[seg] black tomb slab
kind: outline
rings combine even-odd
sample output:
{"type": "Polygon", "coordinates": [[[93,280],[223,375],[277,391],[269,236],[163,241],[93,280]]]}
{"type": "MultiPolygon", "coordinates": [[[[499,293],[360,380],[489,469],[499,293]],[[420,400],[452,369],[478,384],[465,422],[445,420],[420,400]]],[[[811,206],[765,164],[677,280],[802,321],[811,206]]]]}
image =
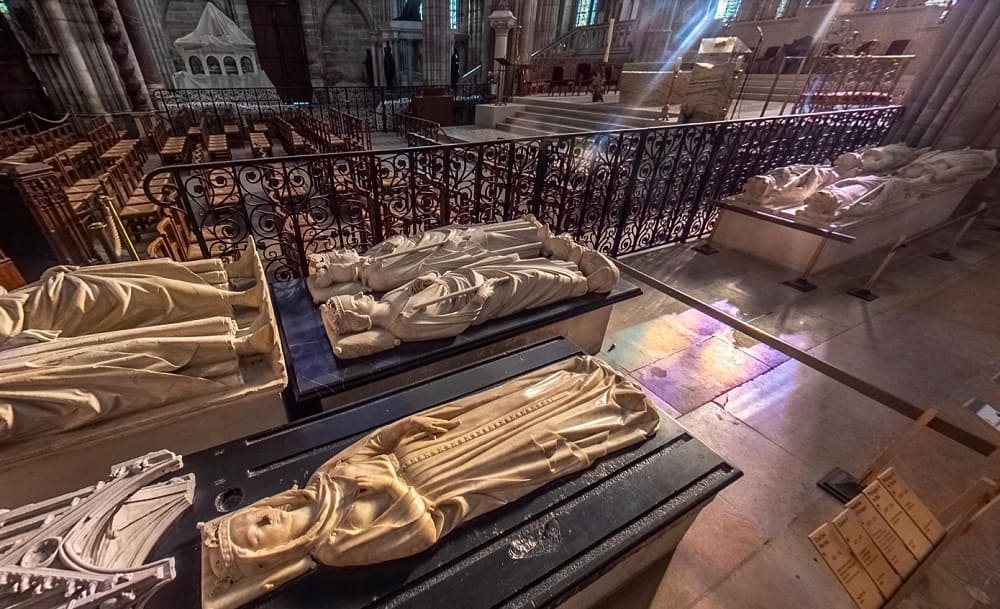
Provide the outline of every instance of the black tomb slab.
{"type": "MultiPolygon", "coordinates": [[[[590,584],[645,542],[674,529],[680,534],[694,515],[721,490],[742,475],[664,414],[657,435],[643,443],[606,457],[586,471],[559,480],[518,501],[461,526],[428,551],[409,558],[366,567],[346,568],[320,567],[251,603],[246,607],[339,609],[438,608],[478,609],[553,606],[590,584]]],[[[171,527],[150,557],[175,556],[178,577],[158,592],[147,607],[154,609],[194,608],[200,606],[200,549],[197,524],[220,516],[220,507],[235,508],[306,482],[318,466],[374,428],[575,355],[580,351],[566,339],[555,339],[469,367],[440,378],[342,410],[326,413],[259,435],[184,457],[185,469],[171,475],[196,474],[195,505],[171,527]]]]}
{"type": "Polygon", "coordinates": [[[319,400],[423,366],[430,364],[558,322],[606,307],[640,295],[641,289],[622,279],[610,294],[589,294],[476,326],[456,337],[437,340],[406,343],[385,352],[352,360],[338,360],[333,354],[323,326],[318,306],[312,300],[303,278],[276,283],[272,286],[273,302],[282,339],[282,345],[288,369],[289,385],[285,392],[285,404],[291,421],[320,411],[319,400]]]}

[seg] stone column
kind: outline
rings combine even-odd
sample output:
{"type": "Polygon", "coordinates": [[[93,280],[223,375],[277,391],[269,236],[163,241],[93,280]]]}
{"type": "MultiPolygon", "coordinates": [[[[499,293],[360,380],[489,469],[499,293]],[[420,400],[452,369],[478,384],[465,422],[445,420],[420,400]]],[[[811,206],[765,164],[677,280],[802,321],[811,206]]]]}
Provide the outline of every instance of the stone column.
{"type": "Polygon", "coordinates": [[[373,66],[375,86],[385,86],[386,82],[385,79],[383,55],[384,41],[383,36],[373,32],[371,40],[371,48],[373,55],[374,66],[373,66]]]}
{"type": "Polygon", "coordinates": [[[50,17],[49,24],[69,65],[86,102],[86,110],[95,113],[103,113],[107,111],[96,85],[96,80],[88,68],[87,64],[83,58],[83,54],[77,43],[60,0],[44,0],[45,11],[50,17]]]}
{"type": "Polygon", "coordinates": [[[125,32],[117,6],[113,0],[93,0],[98,19],[104,39],[108,46],[119,76],[128,97],[132,110],[141,111],[147,111],[151,109],[148,92],[142,80],[137,60],[133,53],[129,39],[125,32]]]}
{"type": "Polygon", "coordinates": [[[529,64],[532,51],[533,51],[535,26],[538,9],[538,0],[524,0],[521,21],[524,25],[521,29],[517,62],[523,64],[529,64]]]}
{"type": "Polygon", "coordinates": [[[672,44],[672,28],[680,0],[646,0],[640,8],[637,27],[634,37],[636,44],[635,61],[663,63],[669,59],[669,50],[672,44]]]}
{"type": "Polygon", "coordinates": [[[120,16],[140,69],[144,80],[148,83],[162,86],[165,82],[164,77],[160,72],[144,22],[137,6],[135,0],[117,0],[120,16]]]}
{"type": "Polygon", "coordinates": [[[449,27],[448,0],[423,0],[423,81],[425,85],[448,85],[450,77],[450,63],[454,42],[454,37],[449,27]]]}
{"type": "Polygon", "coordinates": [[[993,0],[963,0],[952,8],[933,49],[928,49],[931,58],[917,75],[904,101],[905,114],[887,141],[904,141],[913,146],[930,146],[943,149],[953,149],[968,146],[976,148],[1000,148],[1000,90],[996,85],[996,75],[1000,73],[1000,3],[993,0]]]}

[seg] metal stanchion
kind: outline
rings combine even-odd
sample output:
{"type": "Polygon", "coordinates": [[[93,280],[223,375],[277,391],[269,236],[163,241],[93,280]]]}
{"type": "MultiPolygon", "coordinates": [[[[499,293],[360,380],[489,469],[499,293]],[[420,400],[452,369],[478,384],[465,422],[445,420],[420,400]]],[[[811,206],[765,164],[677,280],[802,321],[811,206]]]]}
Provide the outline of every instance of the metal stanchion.
{"type": "Polygon", "coordinates": [[[888,265],[894,256],[897,250],[905,245],[907,236],[904,232],[897,240],[867,282],[862,287],[846,292],[849,294],[869,302],[876,300],[879,296],[870,290],[878,280],[881,274],[888,265]]]}
{"type": "Polygon", "coordinates": [[[818,262],[829,241],[830,240],[824,238],[820,242],[799,278],[782,282],[782,284],[802,292],[809,292],[817,289],[817,286],[809,281],[809,276],[818,262]]]}
{"type": "MultiPolygon", "coordinates": [[[[976,219],[975,215],[969,217],[946,250],[930,254],[931,257],[945,261],[955,261],[956,259],[951,250],[955,249],[964,235],[976,219]]],[[[975,212],[979,213],[983,212],[987,206],[987,202],[982,202],[975,212]]]]}
{"type": "Polygon", "coordinates": [[[130,256],[135,261],[141,260],[130,237],[127,232],[123,223],[110,197],[102,194],[99,198],[106,218],[110,218],[118,233],[120,240],[124,245],[130,256]]]}
{"type": "Polygon", "coordinates": [[[721,251],[711,245],[721,222],[722,217],[720,212],[710,233],[703,244],[691,248],[692,250],[704,255],[713,255],[721,251]]]}
{"type": "Polygon", "coordinates": [[[898,250],[914,242],[959,222],[965,221],[963,227],[956,236],[949,249],[943,252],[949,256],[940,259],[947,260],[954,260],[949,250],[955,248],[976,217],[1000,206],[1000,203],[987,204],[983,202],[977,210],[952,218],[942,223],[919,232],[909,237],[905,233],[900,236],[867,282],[862,287],[846,292],[849,294],[870,302],[875,300],[879,297],[871,290],[881,275],[898,250]]]}

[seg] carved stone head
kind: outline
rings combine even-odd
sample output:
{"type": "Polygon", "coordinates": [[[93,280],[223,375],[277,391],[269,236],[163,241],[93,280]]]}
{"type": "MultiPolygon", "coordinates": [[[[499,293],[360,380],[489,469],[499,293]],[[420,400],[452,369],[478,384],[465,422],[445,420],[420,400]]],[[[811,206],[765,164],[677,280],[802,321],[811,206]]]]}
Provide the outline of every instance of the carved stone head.
{"type": "Polygon", "coordinates": [[[316,276],[319,284],[325,287],[337,283],[356,281],[359,276],[358,264],[361,258],[355,249],[343,248],[319,254],[309,254],[308,259],[311,274],[316,276]]]}
{"type": "Polygon", "coordinates": [[[342,335],[363,332],[372,328],[372,316],[376,311],[377,301],[372,296],[359,292],[353,295],[334,296],[327,301],[325,311],[327,320],[334,328],[338,334],[342,335]]]}
{"type": "Polygon", "coordinates": [[[322,512],[329,509],[312,488],[290,490],[264,499],[238,511],[204,525],[201,532],[205,557],[215,577],[221,582],[234,582],[307,556],[320,536],[324,520],[322,512]]]}

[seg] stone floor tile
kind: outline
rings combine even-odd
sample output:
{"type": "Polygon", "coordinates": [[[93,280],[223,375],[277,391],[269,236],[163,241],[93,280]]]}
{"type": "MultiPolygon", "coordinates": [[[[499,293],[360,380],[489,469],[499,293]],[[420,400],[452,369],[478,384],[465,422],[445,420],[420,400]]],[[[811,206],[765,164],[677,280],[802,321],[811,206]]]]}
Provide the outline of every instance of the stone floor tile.
{"type": "Polygon", "coordinates": [[[946,569],[941,567],[940,563],[929,569],[924,577],[916,585],[916,589],[898,604],[898,609],[975,609],[976,599],[963,582],[952,574],[946,569]]]}
{"type": "Polygon", "coordinates": [[[664,319],[660,318],[631,326],[615,333],[611,338],[615,349],[609,349],[608,354],[630,372],[667,356],[692,346],[701,339],[679,330],[664,319]]]}
{"type": "Polygon", "coordinates": [[[717,337],[714,337],[636,370],[633,375],[662,399],[682,413],[686,413],[739,385],[766,371],[768,366],[744,353],[731,344],[717,337]]]}
{"type": "Polygon", "coordinates": [[[630,581],[628,585],[597,606],[603,609],[683,609],[691,605],[696,599],[715,587],[735,569],[761,549],[767,540],[741,511],[721,498],[717,498],[702,510],[671,556],[652,564],[630,581]]]}
{"type": "Polygon", "coordinates": [[[742,471],[744,476],[719,495],[742,512],[764,537],[770,537],[782,533],[796,514],[806,506],[824,495],[815,485],[815,476],[804,463],[715,404],[707,404],[677,420],[697,438],[718,453],[728,462],[742,471]]]}
{"type": "Polygon", "coordinates": [[[772,540],[721,583],[693,605],[693,609],[851,609],[853,604],[833,574],[816,553],[807,535],[838,511],[838,503],[832,499],[820,498],[803,510],[783,533],[772,540]]]}
{"type": "Polygon", "coordinates": [[[772,442],[793,454],[808,466],[816,481],[834,467],[840,467],[858,475],[895,437],[909,426],[910,419],[795,361],[789,361],[716,399],[726,410],[772,442]]]}
{"type": "Polygon", "coordinates": [[[653,320],[665,315],[681,313],[690,310],[687,306],[674,299],[668,297],[650,287],[638,284],[643,292],[641,296],[616,304],[613,308],[606,333],[610,336],[619,331],[639,323],[653,320]]]}
{"type": "Polygon", "coordinates": [[[984,366],[989,364],[991,351],[980,332],[942,321],[936,321],[926,315],[901,308],[886,314],[875,316],[867,323],[856,327],[814,348],[812,354],[906,399],[919,404],[937,403],[953,389],[973,376],[984,366]]]}

